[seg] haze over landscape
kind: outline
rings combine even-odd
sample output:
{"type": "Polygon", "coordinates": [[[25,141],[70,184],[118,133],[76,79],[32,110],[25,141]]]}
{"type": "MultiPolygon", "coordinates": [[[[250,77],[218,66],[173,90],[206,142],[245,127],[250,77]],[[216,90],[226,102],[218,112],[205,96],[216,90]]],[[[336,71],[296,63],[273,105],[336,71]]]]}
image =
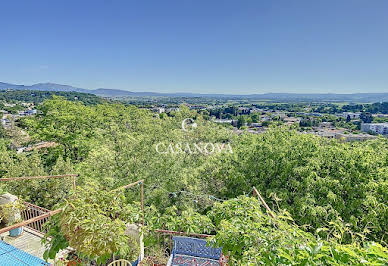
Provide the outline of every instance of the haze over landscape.
{"type": "Polygon", "coordinates": [[[346,93],[342,94],[334,93],[273,93],[251,94],[223,94],[219,93],[215,94],[182,92],[169,93],[147,92],[136,92],[124,90],[106,89],[102,88],[96,89],[89,89],[79,88],[67,85],[52,83],[39,83],[31,85],[23,85],[0,82],[0,90],[21,90],[44,91],[54,91],[88,93],[103,97],[113,98],[132,97],[200,97],[222,99],[241,99],[260,100],[279,101],[290,102],[299,101],[334,102],[367,103],[388,101],[388,93],[346,93]]]}

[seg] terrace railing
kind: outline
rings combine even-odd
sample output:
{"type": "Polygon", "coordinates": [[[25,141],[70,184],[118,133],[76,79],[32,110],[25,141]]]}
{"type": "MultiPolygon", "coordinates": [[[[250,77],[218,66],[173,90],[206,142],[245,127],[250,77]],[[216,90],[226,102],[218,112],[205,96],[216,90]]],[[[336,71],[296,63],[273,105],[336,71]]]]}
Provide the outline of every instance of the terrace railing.
{"type": "MultiPolygon", "coordinates": [[[[25,220],[29,220],[50,212],[50,210],[40,207],[31,203],[25,202],[24,205],[25,205],[25,209],[21,212],[22,219],[25,220]]],[[[40,233],[46,233],[45,228],[42,226],[48,221],[49,217],[49,216],[42,219],[37,220],[26,225],[25,226],[34,231],[40,233]]]]}

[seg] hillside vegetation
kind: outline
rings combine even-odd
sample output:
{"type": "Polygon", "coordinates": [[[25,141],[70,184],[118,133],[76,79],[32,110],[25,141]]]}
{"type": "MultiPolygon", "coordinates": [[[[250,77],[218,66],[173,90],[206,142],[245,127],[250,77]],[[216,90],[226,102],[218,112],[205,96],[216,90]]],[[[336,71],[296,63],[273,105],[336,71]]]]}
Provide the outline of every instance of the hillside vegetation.
{"type": "MultiPolygon", "coordinates": [[[[78,204],[78,209],[93,200],[101,203],[100,210],[106,210],[102,202],[112,200],[107,196],[96,195],[144,178],[145,192],[146,219],[148,244],[157,248],[160,244],[152,233],[156,228],[190,232],[215,234],[213,241],[224,248],[224,253],[230,255],[231,264],[255,265],[260,264],[307,264],[332,265],[365,263],[383,265],[388,263],[386,243],[388,239],[388,140],[383,138],[365,142],[344,143],[299,133],[286,127],[273,128],[262,134],[246,134],[238,135],[229,130],[206,121],[201,115],[182,106],[179,111],[169,115],[156,115],[144,109],[112,103],[89,105],[56,97],[45,101],[40,107],[42,113],[36,117],[24,118],[20,125],[36,140],[54,141],[60,145],[44,151],[18,154],[9,147],[7,138],[0,139],[0,177],[9,177],[71,173],[80,173],[78,183],[88,197],[76,196],[70,191],[70,184],[63,180],[14,182],[2,185],[1,189],[21,196],[28,201],[50,209],[68,204],[78,204]],[[167,148],[170,143],[186,145],[206,143],[230,144],[233,152],[226,151],[207,153],[167,148]],[[253,185],[259,190],[276,215],[275,219],[270,218],[260,204],[251,194],[253,185]],[[182,121],[187,118],[193,119],[197,126],[191,130],[182,130],[182,121]],[[158,152],[156,146],[164,148],[162,153],[158,152]]],[[[117,220],[140,222],[139,195],[138,190],[129,190],[118,200],[125,203],[128,209],[117,211],[117,220]]],[[[64,234],[69,237],[70,231],[57,225],[72,216],[81,214],[65,212],[54,224],[50,233],[57,241],[51,247],[50,256],[68,244],[64,234]]],[[[133,256],[131,252],[121,250],[114,242],[107,250],[81,250],[90,257],[101,256],[116,252],[133,256]]],[[[93,209],[85,208],[77,227],[92,226],[89,218],[95,215],[93,209]]],[[[85,239],[70,239],[73,247],[84,243],[85,239]]],[[[100,221],[110,221],[105,215],[100,221]]]]}
{"type": "Polygon", "coordinates": [[[76,100],[82,101],[85,104],[100,104],[106,101],[105,100],[92,94],[86,93],[82,93],[70,91],[69,92],[63,91],[50,91],[28,90],[0,90],[0,109],[1,107],[1,102],[15,103],[20,102],[31,102],[37,104],[43,102],[44,100],[51,99],[53,95],[63,97],[67,100],[73,101],[76,100]]]}

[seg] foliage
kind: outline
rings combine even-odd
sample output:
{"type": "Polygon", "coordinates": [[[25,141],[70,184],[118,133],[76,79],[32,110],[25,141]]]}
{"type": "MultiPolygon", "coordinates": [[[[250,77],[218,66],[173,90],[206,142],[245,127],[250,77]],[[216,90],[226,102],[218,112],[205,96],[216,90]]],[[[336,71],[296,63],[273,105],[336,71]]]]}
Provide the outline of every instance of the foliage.
{"type": "MultiPolygon", "coordinates": [[[[25,90],[14,90],[16,91],[8,90],[0,90],[0,101],[11,102],[32,102],[36,104],[44,101],[44,100],[52,98],[52,96],[59,96],[63,97],[67,100],[72,101],[76,101],[74,100],[80,101],[86,104],[100,104],[106,101],[92,94],[75,92],[55,91],[47,91],[25,90]]],[[[1,108],[6,108],[5,106],[1,108]]]]}
{"type": "Polygon", "coordinates": [[[388,263],[388,249],[376,243],[368,243],[363,247],[355,243],[346,245],[342,245],[335,241],[325,241],[301,230],[298,226],[292,223],[292,218],[286,213],[279,215],[274,219],[270,219],[267,215],[262,213],[258,200],[242,196],[236,199],[227,201],[221,204],[217,203],[209,215],[213,218],[217,227],[217,234],[210,241],[223,248],[224,254],[230,255],[230,265],[340,265],[349,264],[353,265],[358,264],[381,265],[388,263]]]}
{"type": "Polygon", "coordinates": [[[7,226],[10,226],[14,224],[18,223],[22,221],[21,218],[15,218],[21,215],[19,215],[25,208],[25,204],[24,206],[23,200],[19,199],[15,201],[5,204],[0,205],[0,222],[5,221],[7,226]]]}
{"type": "Polygon", "coordinates": [[[239,116],[238,119],[237,124],[237,128],[240,128],[246,124],[246,120],[245,120],[244,116],[239,116]]]}
{"type": "MultiPolygon", "coordinates": [[[[227,187],[218,196],[238,196],[251,190],[252,186],[256,186],[264,195],[268,199],[273,199],[271,206],[279,205],[283,209],[287,209],[300,225],[309,225],[312,230],[327,226],[331,222],[342,221],[349,224],[354,232],[365,234],[372,240],[387,241],[388,209],[386,204],[388,197],[387,181],[388,173],[388,164],[387,160],[388,142],[384,139],[365,142],[343,143],[328,140],[279,128],[270,130],[258,136],[246,135],[240,139],[240,145],[234,148],[234,154],[208,161],[202,173],[208,175],[208,181],[218,182],[227,187]],[[214,168],[215,163],[218,167],[214,168]]],[[[352,236],[348,235],[343,241],[349,241],[352,236]]]]}
{"type": "Polygon", "coordinates": [[[150,208],[146,210],[147,214],[147,226],[149,230],[156,229],[161,229],[175,231],[179,232],[194,233],[200,232],[205,233],[211,233],[215,229],[213,224],[210,218],[195,211],[191,207],[183,211],[179,212],[176,206],[168,207],[165,212],[161,214],[157,211],[155,207],[151,206],[150,208]]]}
{"type": "MultiPolygon", "coordinates": [[[[73,173],[80,173],[79,185],[83,185],[86,194],[93,194],[86,186],[93,182],[92,190],[100,189],[99,196],[91,196],[91,201],[100,203],[89,210],[85,207],[91,204],[85,197],[69,194],[69,183],[58,183],[66,181],[43,181],[13,182],[3,188],[36,204],[50,208],[58,201],[68,208],[64,216],[58,215],[48,234],[54,236],[49,252],[50,256],[69,242],[98,241],[87,234],[85,240],[72,236],[69,228],[63,227],[70,218],[71,229],[75,226],[91,227],[98,213],[97,225],[106,222],[115,227],[114,232],[120,235],[127,218],[113,219],[103,214],[112,212],[100,197],[110,199],[105,192],[140,179],[145,179],[146,224],[151,231],[155,228],[200,233],[217,233],[215,240],[226,248],[235,259],[254,264],[261,260],[276,264],[314,264],[316,259],[322,264],[334,264],[341,260],[332,258],[338,252],[340,257],[349,258],[349,262],[362,263],[356,257],[375,262],[371,257],[382,258],[377,253],[386,252],[384,246],[387,241],[388,215],[388,140],[381,138],[365,142],[343,143],[296,132],[287,127],[272,127],[261,135],[245,133],[238,135],[231,130],[206,120],[201,114],[182,105],[179,112],[172,112],[167,115],[157,115],[147,110],[115,103],[87,105],[54,97],[40,105],[41,114],[24,120],[27,132],[36,140],[54,141],[59,145],[44,152],[34,152],[18,154],[11,148],[8,141],[0,139],[0,177],[73,173]],[[234,153],[196,154],[181,153],[171,154],[159,154],[154,147],[159,143],[230,143],[234,153]],[[253,186],[257,187],[272,209],[286,209],[290,214],[273,222],[263,215],[258,205],[244,198],[232,199],[250,192],[253,186]],[[180,129],[184,118],[193,118],[198,126],[195,130],[187,132],[180,129]],[[77,210],[73,214],[71,204],[77,203],[77,210]],[[368,244],[371,239],[382,244],[368,244]],[[88,221],[81,224],[82,219],[76,220],[82,216],[88,221]],[[264,244],[257,247],[257,238],[264,244]],[[216,202],[233,199],[222,204],[216,202]],[[295,221],[287,221],[291,215],[295,221]],[[295,260],[290,262],[287,256],[295,260]]],[[[114,199],[137,213],[136,206],[132,204],[141,197],[137,190],[130,190],[125,193],[125,198],[114,199]]],[[[95,252],[103,256],[104,251],[96,246],[96,250],[83,250],[87,255],[95,252]]],[[[119,237],[108,249],[118,252],[116,244],[123,240],[119,237]]],[[[296,104],[287,107],[296,111],[303,110],[303,105],[296,104]]],[[[339,106],[328,106],[321,110],[331,112],[339,106]]],[[[237,108],[227,109],[229,115],[237,115],[237,108]]],[[[321,119],[331,121],[336,118],[328,116],[321,119]]],[[[275,104],[278,109],[286,107],[275,104]]],[[[128,217],[129,221],[137,219],[128,217]]]]}
{"type": "Polygon", "coordinates": [[[369,113],[363,112],[362,114],[361,112],[360,119],[365,123],[371,123],[373,120],[373,118],[371,114],[369,113]]]}
{"type": "MultiPolygon", "coordinates": [[[[56,175],[68,173],[73,173],[74,169],[69,160],[65,161],[60,156],[56,161],[49,171],[46,171],[41,157],[36,151],[29,154],[23,153],[18,154],[14,151],[7,148],[8,144],[0,140],[0,177],[8,177],[35,176],[56,175]]],[[[20,196],[26,200],[42,207],[50,208],[55,204],[62,201],[67,196],[71,186],[71,181],[67,177],[62,179],[36,180],[21,180],[2,182],[2,184],[9,193],[20,196]]]]}
{"type": "Polygon", "coordinates": [[[55,259],[58,252],[67,248],[69,245],[68,241],[64,235],[61,231],[60,224],[60,216],[58,215],[53,215],[44,225],[44,227],[47,231],[44,238],[43,237],[42,242],[45,246],[45,251],[42,257],[46,260],[51,259],[55,259]]]}
{"type": "Polygon", "coordinates": [[[138,205],[131,205],[125,202],[125,197],[120,191],[116,192],[106,191],[92,183],[87,186],[78,188],[65,202],[62,213],[59,214],[59,224],[61,232],[66,239],[69,245],[82,254],[90,258],[96,258],[103,261],[110,257],[111,254],[118,253],[133,260],[138,256],[139,248],[137,241],[132,237],[125,234],[127,224],[138,222],[140,217],[140,210],[138,205]]]}

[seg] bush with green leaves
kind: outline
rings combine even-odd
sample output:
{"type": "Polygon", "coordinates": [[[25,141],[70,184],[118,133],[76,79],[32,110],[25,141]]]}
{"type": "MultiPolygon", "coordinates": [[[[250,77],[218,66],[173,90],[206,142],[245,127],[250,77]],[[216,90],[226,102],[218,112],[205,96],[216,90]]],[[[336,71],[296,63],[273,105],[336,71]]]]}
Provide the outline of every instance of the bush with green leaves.
{"type": "Polygon", "coordinates": [[[194,209],[190,208],[180,211],[174,206],[167,208],[165,212],[162,214],[153,206],[146,209],[147,214],[146,216],[147,226],[149,230],[157,229],[161,229],[180,232],[191,233],[195,233],[199,232],[206,233],[210,233],[214,231],[214,226],[210,218],[205,215],[198,213],[194,209]]]}
{"type": "Polygon", "coordinates": [[[68,245],[76,249],[81,256],[91,259],[95,259],[100,262],[106,261],[112,254],[116,254],[131,260],[135,260],[139,254],[139,243],[134,237],[125,233],[128,224],[138,223],[141,219],[141,210],[139,204],[128,204],[122,191],[107,191],[93,183],[86,186],[77,188],[61,206],[62,210],[48,227],[48,232],[46,237],[54,237],[53,241],[48,242],[49,247],[46,256],[52,259],[59,250],[65,248],[57,240],[63,241],[68,245]]]}
{"type": "Polygon", "coordinates": [[[229,255],[231,265],[357,265],[361,264],[374,265],[388,265],[388,249],[375,242],[361,244],[357,242],[345,245],[340,244],[336,238],[325,240],[303,230],[294,223],[290,215],[286,212],[278,213],[275,218],[271,218],[261,210],[261,206],[255,198],[242,196],[222,203],[216,203],[209,215],[216,227],[216,235],[209,241],[223,248],[224,254],[229,255]]]}
{"type": "MultiPolygon", "coordinates": [[[[255,186],[259,189],[272,207],[278,207],[288,210],[299,225],[309,225],[312,230],[327,226],[331,222],[341,221],[349,225],[353,232],[364,234],[371,240],[387,242],[388,214],[388,140],[381,138],[375,140],[363,142],[342,143],[335,140],[330,140],[307,134],[301,134],[286,128],[276,128],[259,135],[247,134],[238,139],[238,143],[234,144],[234,154],[228,154],[212,158],[203,165],[200,175],[206,177],[204,183],[211,184],[218,183],[218,188],[208,187],[219,197],[235,197],[248,192],[255,186]]],[[[342,241],[350,241],[351,236],[347,235],[342,241]]]]}

